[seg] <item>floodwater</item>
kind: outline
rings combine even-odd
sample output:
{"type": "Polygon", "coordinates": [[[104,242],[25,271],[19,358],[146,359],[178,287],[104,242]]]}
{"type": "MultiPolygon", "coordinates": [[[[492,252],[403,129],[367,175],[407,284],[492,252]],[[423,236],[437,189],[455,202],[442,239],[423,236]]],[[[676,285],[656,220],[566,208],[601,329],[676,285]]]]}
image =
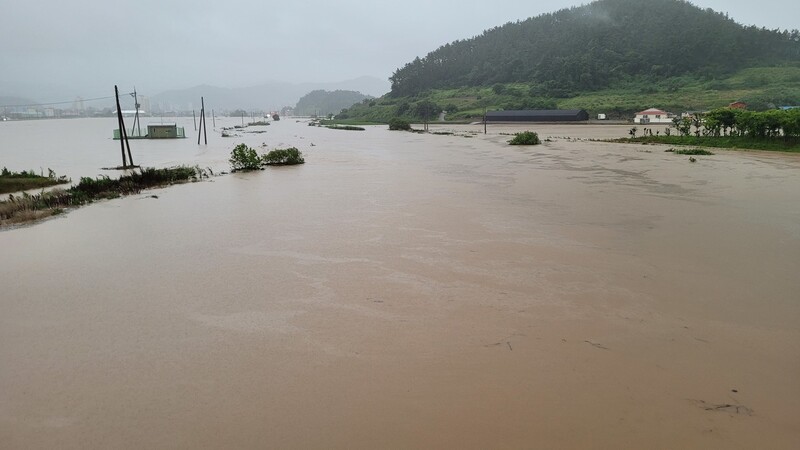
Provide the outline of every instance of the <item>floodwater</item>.
{"type": "MultiPolygon", "coordinates": [[[[721,151],[692,163],[657,146],[631,146],[567,139],[626,135],[626,127],[572,126],[527,126],[553,142],[528,148],[503,145],[514,128],[489,128],[489,135],[462,136],[479,126],[447,127],[460,135],[417,135],[371,127],[365,132],[326,130],[284,119],[261,134],[226,140],[210,135],[208,148],[197,148],[196,141],[131,143],[144,165],[180,162],[221,167],[234,144],[296,146],[305,153],[307,165],[219,177],[95,204],[38,224],[0,232],[0,448],[754,448],[792,449],[800,447],[800,161],[796,155],[721,151]]],[[[108,163],[68,142],[76,157],[47,153],[73,178],[108,163]]],[[[2,165],[11,152],[0,123],[2,165]]],[[[115,141],[101,142],[113,156],[115,141]]],[[[54,127],[80,122],[24,125],[54,127]]],[[[110,128],[88,120],[84,127],[110,128]]]]}

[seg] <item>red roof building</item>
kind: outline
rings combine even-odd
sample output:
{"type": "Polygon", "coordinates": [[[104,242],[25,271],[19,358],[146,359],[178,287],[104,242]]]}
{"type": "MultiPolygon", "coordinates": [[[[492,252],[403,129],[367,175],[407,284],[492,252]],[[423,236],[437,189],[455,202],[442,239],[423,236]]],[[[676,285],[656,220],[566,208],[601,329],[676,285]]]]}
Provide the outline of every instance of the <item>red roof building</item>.
{"type": "Polygon", "coordinates": [[[646,110],[636,113],[634,120],[635,123],[643,124],[658,123],[672,123],[672,114],[662,110],[654,108],[651,108],[646,110]]]}

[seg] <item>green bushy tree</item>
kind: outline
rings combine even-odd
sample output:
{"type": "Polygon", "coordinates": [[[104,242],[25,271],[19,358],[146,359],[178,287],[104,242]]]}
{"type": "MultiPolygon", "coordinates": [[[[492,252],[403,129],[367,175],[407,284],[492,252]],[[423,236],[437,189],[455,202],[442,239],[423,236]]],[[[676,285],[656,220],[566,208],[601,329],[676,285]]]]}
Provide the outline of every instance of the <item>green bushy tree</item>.
{"type": "Polygon", "coordinates": [[[263,158],[263,163],[269,165],[291,165],[302,164],[305,162],[302,154],[296,147],[292,147],[285,149],[278,149],[268,152],[263,158]]]}
{"type": "Polygon", "coordinates": [[[509,141],[509,145],[537,145],[541,143],[537,133],[530,131],[523,131],[525,132],[516,133],[514,138],[509,141]]]}
{"type": "Polygon", "coordinates": [[[396,117],[389,120],[389,130],[407,131],[411,131],[411,126],[408,120],[396,117]]]}
{"type": "Polygon", "coordinates": [[[251,148],[244,144],[239,144],[232,150],[229,162],[233,171],[239,171],[260,170],[262,161],[255,149],[251,148]]]}

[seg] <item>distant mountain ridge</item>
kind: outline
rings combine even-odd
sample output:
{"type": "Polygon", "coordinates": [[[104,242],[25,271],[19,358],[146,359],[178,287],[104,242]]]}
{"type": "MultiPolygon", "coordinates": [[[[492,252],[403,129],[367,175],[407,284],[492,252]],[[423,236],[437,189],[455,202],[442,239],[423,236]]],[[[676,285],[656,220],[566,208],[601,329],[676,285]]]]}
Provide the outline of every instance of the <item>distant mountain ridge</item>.
{"type": "Polygon", "coordinates": [[[38,103],[28,98],[13,96],[0,96],[0,108],[7,107],[13,107],[21,105],[33,105],[38,103]]]}
{"type": "Polygon", "coordinates": [[[587,5],[566,9],[493,28],[475,37],[447,44],[403,66],[390,77],[393,96],[412,96],[430,89],[443,89],[470,86],[489,86],[496,83],[539,83],[540,95],[557,97],[570,90],[597,90],[634,77],[649,76],[658,79],[688,75],[716,76],[729,74],[743,68],[800,62],[800,34],[797,30],[781,32],[740,25],[722,13],[700,8],[683,0],[599,0],[587,5]]]}
{"type": "Polygon", "coordinates": [[[339,90],[348,91],[357,91],[370,96],[381,96],[389,91],[389,85],[388,81],[373,77],[364,76],[354,79],[331,83],[305,83],[271,82],[252,87],[240,88],[224,88],[207,85],[198,86],[186,89],[166,91],[150,97],[151,109],[155,110],[159,107],[165,110],[188,110],[200,108],[200,96],[204,98],[207,109],[225,110],[242,109],[277,110],[285,106],[293,106],[305,95],[312,91],[319,90],[335,91],[339,90]]]}
{"type": "Polygon", "coordinates": [[[339,90],[335,91],[315,90],[303,96],[298,102],[294,109],[294,115],[311,115],[326,116],[330,114],[337,114],[343,109],[365,100],[373,98],[356,91],[339,90]]]}

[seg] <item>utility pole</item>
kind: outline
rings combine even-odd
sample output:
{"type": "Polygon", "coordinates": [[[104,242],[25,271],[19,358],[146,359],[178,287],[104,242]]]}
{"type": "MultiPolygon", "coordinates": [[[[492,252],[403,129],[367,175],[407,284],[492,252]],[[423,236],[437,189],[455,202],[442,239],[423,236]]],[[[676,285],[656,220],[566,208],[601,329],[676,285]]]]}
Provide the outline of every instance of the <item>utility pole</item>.
{"type": "MultiPolygon", "coordinates": [[[[201,101],[200,122],[200,128],[205,139],[205,145],[207,145],[207,139],[206,128],[207,128],[205,120],[204,107],[204,99],[205,98],[201,97],[201,101]]],[[[200,145],[200,131],[198,131],[198,145],[200,145]]]]}
{"type": "Polygon", "coordinates": [[[197,123],[195,114],[195,110],[193,110],[193,114],[194,128],[195,132],[197,129],[197,123]]]}
{"type": "Polygon", "coordinates": [[[201,112],[202,112],[201,116],[204,139],[205,146],[206,144],[207,146],[207,127],[205,119],[204,106],[204,100],[202,96],[201,98],[201,112]]]}
{"type": "Polygon", "coordinates": [[[484,134],[487,134],[487,110],[485,107],[484,112],[483,120],[484,126],[484,134]]]}
{"type": "Polygon", "coordinates": [[[118,87],[115,84],[115,96],[116,100],[118,124],[120,131],[120,140],[122,159],[122,166],[127,168],[127,161],[125,153],[124,138],[124,125],[119,99],[118,87]]]}
{"type": "MultiPolygon", "coordinates": [[[[134,86],[134,91],[131,95],[134,97],[135,105],[135,111],[134,125],[132,126],[136,127],[138,132],[137,136],[141,137],[141,132],[139,116],[139,111],[140,105],[138,101],[138,97],[137,94],[136,89],[134,86]]],[[[132,128],[132,133],[133,131],[133,127],[132,128]]]]}
{"type": "Polygon", "coordinates": [[[120,128],[120,139],[123,164],[122,166],[125,170],[128,166],[128,162],[129,160],[132,167],[134,165],[131,154],[130,149],[127,132],[125,126],[119,99],[119,94],[117,85],[115,85],[115,94],[118,116],[118,121],[120,128]],[[125,151],[127,145],[127,152],[128,158],[126,161],[126,156],[125,151]]]}
{"type": "Polygon", "coordinates": [[[213,129],[216,129],[215,120],[215,114],[213,108],[212,111],[212,125],[213,129]]]}

